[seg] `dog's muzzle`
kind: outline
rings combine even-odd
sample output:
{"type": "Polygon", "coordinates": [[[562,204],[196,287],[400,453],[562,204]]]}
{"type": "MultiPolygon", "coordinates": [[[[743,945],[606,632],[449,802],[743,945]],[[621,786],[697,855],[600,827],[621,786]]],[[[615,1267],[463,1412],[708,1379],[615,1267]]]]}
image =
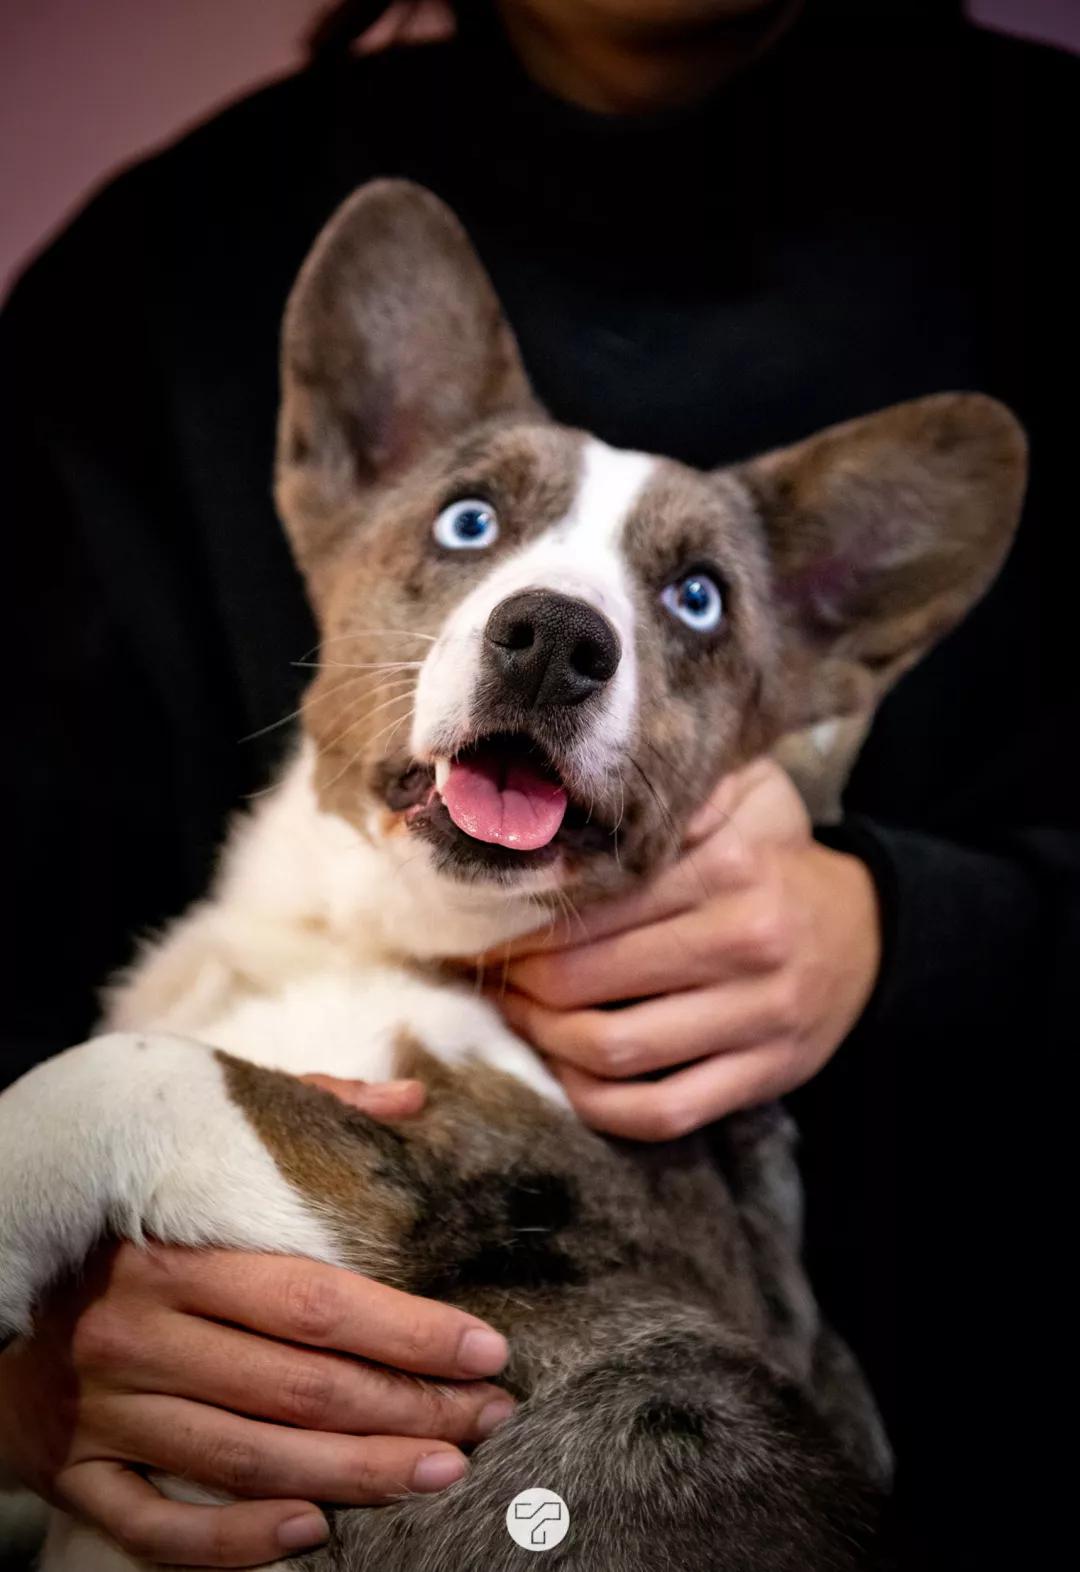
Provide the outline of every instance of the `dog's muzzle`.
{"type": "Polygon", "coordinates": [[[508,596],[493,608],[482,631],[478,677],[466,728],[435,753],[403,805],[410,828],[435,844],[443,871],[470,878],[537,870],[567,852],[578,857],[612,851],[616,839],[597,802],[596,780],[584,777],[579,758],[604,722],[605,706],[587,702],[602,696],[619,669],[622,652],[618,635],[606,617],[585,601],[549,590],[531,589],[508,596]]]}
{"type": "Polygon", "coordinates": [[[484,632],[484,664],[488,673],[512,704],[524,711],[576,708],[609,683],[618,669],[622,650],[616,630],[600,612],[581,600],[546,590],[527,590],[504,599],[490,614],[484,632]]]}

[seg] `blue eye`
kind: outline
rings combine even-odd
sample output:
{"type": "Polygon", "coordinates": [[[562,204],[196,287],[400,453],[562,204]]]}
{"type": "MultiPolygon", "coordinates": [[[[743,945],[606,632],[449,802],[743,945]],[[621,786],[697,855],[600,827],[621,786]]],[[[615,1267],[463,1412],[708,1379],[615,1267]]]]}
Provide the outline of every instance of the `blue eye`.
{"type": "Polygon", "coordinates": [[[499,536],[499,525],[494,511],[486,502],[471,498],[456,502],[443,509],[436,519],[433,530],[435,540],[444,547],[453,550],[479,550],[491,546],[499,536]]]}
{"type": "Polygon", "coordinates": [[[723,598],[720,589],[712,577],[702,572],[694,572],[667,586],[661,594],[662,602],[669,611],[693,631],[704,633],[715,631],[722,621],[724,613],[723,598]]]}

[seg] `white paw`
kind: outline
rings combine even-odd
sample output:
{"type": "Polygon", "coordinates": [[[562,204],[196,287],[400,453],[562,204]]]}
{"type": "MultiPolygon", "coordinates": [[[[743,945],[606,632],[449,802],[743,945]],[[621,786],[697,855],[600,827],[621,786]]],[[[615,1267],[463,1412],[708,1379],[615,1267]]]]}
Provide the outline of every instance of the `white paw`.
{"type": "Polygon", "coordinates": [[[146,1236],[187,1245],[210,1244],[338,1259],[332,1239],[283,1178],[238,1106],[229,1099],[219,1059],[207,1046],[160,1034],[129,1032],[102,1036],[38,1066],[0,1096],[0,1337],[29,1330],[34,1310],[49,1283],[81,1264],[100,1236],[111,1233],[140,1243],[146,1236]]]}

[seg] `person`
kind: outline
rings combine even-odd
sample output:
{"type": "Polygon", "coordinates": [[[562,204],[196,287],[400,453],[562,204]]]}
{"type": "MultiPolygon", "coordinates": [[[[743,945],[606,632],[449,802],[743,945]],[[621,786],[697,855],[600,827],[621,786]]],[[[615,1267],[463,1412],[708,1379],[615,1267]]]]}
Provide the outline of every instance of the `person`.
{"type": "MultiPolygon", "coordinates": [[[[463,217],[506,305],[536,387],[554,414],[616,443],[717,466],[912,395],[965,386],[1001,396],[1028,426],[1034,459],[1029,505],[1013,555],[987,600],[887,699],[851,780],[843,823],[815,834],[776,769],[762,763],[717,788],[743,850],[733,863],[702,820],[693,854],[710,875],[672,903],[660,887],[523,948],[509,970],[508,1017],[550,1056],[584,1119],[631,1139],[657,1139],[759,1098],[790,1092],[803,1132],[811,1269],[827,1310],[867,1365],[898,1452],[897,1525],[917,1566],[986,1567],[1015,1528],[1033,1566],[1053,1495],[1038,1438],[1053,1421],[1053,1345],[1043,1314],[1061,1254],[1053,1053],[1072,1042],[1073,958],[1080,931],[1080,802],[1067,761],[1073,723],[1067,409],[1049,354],[1071,315],[1062,191],[1075,64],[1050,50],[979,32],[941,0],[474,0],[438,14],[423,47],[352,50],[383,6],[336,6],[307,69],[254,95],[107,185],[16,285],[1,327],[12,561],[4,590],[10,668],[6,894],[18,949],[5,999],[4,1078],[87,1035],[99,986],[137,940],[204,890],[227,816],[270,777],[315,632],[270,502],[278,323],[289,286],[320,225],[351,188],[377,174],[407,175],[439,193],[463,217]],[[639,991],[646,956],[651,998],[614,1013],[599,1006],[639,991]]],[[[506,1415],[496,1384],[506,1344],[455,1312],[311,1263],[112,1245],[46,1305],[34,1334],[0,1354],[0,1455],[11,1471],[151,1559],[221,1567],[267,1560],[326,1534],[316,1501],[372,1502],[403,1486],[439,1488],[468,1466],[461,1450],[506,1415]],[[156,1465],[241,1496],[220,1508],[164,1502],[142,1476],[156,1465]]],[[[390,1117],[408,1113],[416,1087],[338,1089],[390,1117]]]]}

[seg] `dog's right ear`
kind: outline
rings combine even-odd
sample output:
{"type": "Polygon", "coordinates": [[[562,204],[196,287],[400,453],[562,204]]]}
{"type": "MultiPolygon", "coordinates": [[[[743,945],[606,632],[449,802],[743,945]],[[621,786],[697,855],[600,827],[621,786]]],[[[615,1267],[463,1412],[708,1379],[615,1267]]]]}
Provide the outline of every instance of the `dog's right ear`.
{"type": "Polygon", "coordinates": [[[515,342],[491,283],[458,220],[437,197],[410,182],[385,179],[363,187],[343,204],[319,236],[301,271],[287,305],[282,338],[282,401],[278,432],[276,499],[299,562],[309,581],[316,580],[356,525],[358,504],[371,486],[394,480],[422,455],[481,421],[503,413],[539,414],[515,342]]]}

